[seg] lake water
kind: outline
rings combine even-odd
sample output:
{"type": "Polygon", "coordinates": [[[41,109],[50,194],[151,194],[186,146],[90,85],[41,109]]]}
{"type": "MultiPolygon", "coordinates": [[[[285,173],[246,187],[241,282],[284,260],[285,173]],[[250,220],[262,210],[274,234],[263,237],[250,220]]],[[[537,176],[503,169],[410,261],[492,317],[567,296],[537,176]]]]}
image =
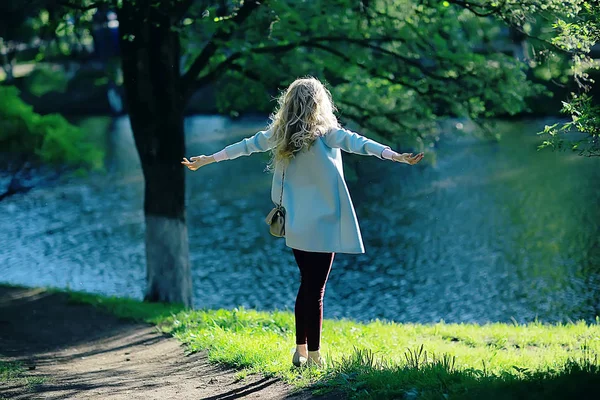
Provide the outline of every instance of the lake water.
{"type": "MultiPolygon", "coordinates": [[[[501,141],[456,136],[449,127],[419,165],[413,166],[346,154],[344,160],[351,166],[349,187],[361,226],[367,254],[357,255],[337,254],[325,293],[325,318],[350,318],[363,321],[377,318],[405,322],[506,322],[592,320],[600,313],[600,160],[571,154],[535,151],[540,138],[535,135],[546,121],[500,122],[501,141]]],[[[34,286],[47,285],[99,293],[142,298],[145,284],[145,271],[142,176],[127,117],[110,120],[92,118],[81,122],[106,150],[107,175],[95,174],[81,178],[67,178],[0,201],[0,281],[34,286]]],[[[293,309],[299,277],[291,252],[281,239],[271,237],[263,220],[270,207],[270,175],[264,172],[267,155],[257,154],[187,172],[187,212],[196,307],[221,308],[293,309]]],[[[197,116],[186,119],[188,155],[210,154],[265,127],[265,118],[251,118],[234,121],[218,116],[197,116]]]]}

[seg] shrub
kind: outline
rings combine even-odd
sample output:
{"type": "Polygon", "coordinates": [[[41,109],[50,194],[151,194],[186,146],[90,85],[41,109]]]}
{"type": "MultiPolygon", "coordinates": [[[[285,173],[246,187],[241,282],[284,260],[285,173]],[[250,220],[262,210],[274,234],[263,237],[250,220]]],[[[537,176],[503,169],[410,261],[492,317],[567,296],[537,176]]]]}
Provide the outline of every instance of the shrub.
{"type": "Polygon", "coordinates": [[[39,97],[49,92],[58,92],[65,93],[69,81],[65,72],[59,68],[53,68],[48,66],[36,65],[32,72],[25,77],[24,80],[25,90],[26,90],[35,96],[39,97]]]}
{"type": "Polygon", "coordinates": [[[32,107],[23,102],[20,98],[18,89],[11,86],[0,87],[0,149],[13,153],[23,153],[32,154],[40,161],[52,164],[64,164],[74,167],[81,167],[93,169],[103,169],[103,152],[87,142],[83,130],[69,123],[65,118],[58,114],[41,115],[34,112],[32,107]]]}

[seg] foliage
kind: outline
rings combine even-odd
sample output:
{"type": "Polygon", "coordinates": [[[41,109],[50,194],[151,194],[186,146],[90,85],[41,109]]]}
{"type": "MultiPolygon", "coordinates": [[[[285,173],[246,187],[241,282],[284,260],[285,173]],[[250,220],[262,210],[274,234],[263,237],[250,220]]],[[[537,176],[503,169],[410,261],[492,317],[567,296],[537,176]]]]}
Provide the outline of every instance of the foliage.
{"type": "Polygon", "coordinates": [[[545,127],[544,131],[539,134],[550,134],[550,139],[544,141],[539,147],[540,149],[549,148],[560,150],[570,148],[574,151],[578,151],[580,155],[591,156],[600,156],[600,114],[600,106],[594,104],[591,96],[584,93],[581,95],[573,94],[573,99],[569,102],[563,102],[563,108],[561,112],[572,115],[572,120],[565,123],[558,123],[545,127]],[[585,136],[579,135],[578,139],[571,137],[565,140],[565,134],[574,131],[585,134],[585,136]]]}
{"type": "MultiPolygon", "coordinates": [[[[153,7],[172,16],[172,29],[178,31],[183,42],[188,70],[183,76],[184,87],[194,90],[208,83],[217,83],[218,109],[234,114],[250,106],[267,111],[272,108],[271,96],[296,77],[310,74],[328,81],[340,109],[340,117],[346,121],[354,121],[370,132],[391,140],[408,136],[424,138],[435,131],[436,121],[443,117],[465,117],[475,119],[501,115],[512,115],[525,111],[527,98],[545,93],[544,89],[530,80],[526,70],[547,65],[542,75],[563,80],[561,61],[567,55],[572,58],[572,73],[577,82],[585,86],[590,83],[587,71],[595,63],[586,55],[598,38],[598,8],[584,0],[532,0],[525,2],[514,0],[483,2],[461,0],[443,1],[384,0],[355,2],[349,0],[304,2],[288,0],[268,0],[257,4],[179,0],[175,1],[146,0],[135,3],[138,8],[153,7]],[[527,40],[522,58],[515,57],[522,38],[527,40]]],[[[65,33],[89,35],[90,22],[97,7],[103,5],[118,9],[122,3],[115,0],[86,1],[76,2],[48,0],[39,2],[33,12],[37,28],[46,34],[53,31],[58,41],[65,33]],[[67,21],[77,21],[78,25],[69,25],[67,21]]],[[[585,113],[580,102],[573,101],[570,110],[585,113]]],[[[135,36],[121,32],[134,41],[135,36]]],[[[14,6],[10,11],[14,14],[19,10],[14,6]]]]}
{"type": "MultiPolygon", "coordinates": [[[[360,7],[349,1],[325,2],[269,1],[267,6],[256,10],[230,37],[198,74],[201,83],[210,78],[230,88],[237,87],[239,95],[235,96],[231,90],[223,91],[227,97],[220,102],[221,107],[243,107],[244,94],[260,85],[266,88],[283,87],[296,77],[308,74],[321,77],[329,82],[343,120],[356,122],[369,132],[392,140],[398,137],[425,137],[435,131],[436,121],[442,117],[480,118],[521,112],[526,108],[525,98],[540,94],[542,87],[527,80],[526,65],[496,49],[494,45],[507,46],[511,43],[503,24],[488,18],[481,18],[461,7],[446,7],[440,2],[421,3],[406,0],[369,2],[368,7],[360,7]]],[[[195,22],[185,48],[194,50],[194,43],[205,43],[222,22],[202,19],[195,22]]]]}
{"type": "Polygon", "coordinates": [[[600,41],[600,8],[596,2],[588,1],[576,1],[578,7],[563,18],[558,18],[553,26],[559,32],[552,40],[553,44],[569,53],[572,58],[572,74],[579,86],[580,93],[573,93],[568,102],[563,102],[562,112],[571,116],[571,121],[546,127],[540,134],[546,134],[550,137],[543,142],[540,148],[566,149],[570,148],[581,155],[590,156],[600,156],[600,107],[588,93],[594,81],[590,77],[588,72],[593,69],[600,70],[600,62],[591,58],[589,54],[593,45],[600,41]],[[585,134],[583,138],[572,130],[585,134]]]}
{"type": "MultiPolygon", "coordinates": [[[[269,108],[269,97],[263,94],[284,85],[297,76],[312,74],[330,81],[342,111],[342,118],[355,121],[374,132],[389,136],[400,132],[416,136],[423,135],[434,126],[436,117],[453,116],[477,118],[506,113],[514,114],[525,109],[524,98],[539,93],[540,89],[528,81],[522,64],[494,49],[493,42],[509,42],[500,23],[476,15],[463,7],[445,7],[442,2],[384,1],[357,3],[350,1],[330,1],[301,2],[285,0],[271,0],[257,6],[213,5],[203,1],[189,2],[139,1],[139,8],[150,5],[175,15],[176,6],[187,3],[191,6],[172,27],[181,32],[190,68],[184,79],[193,88],[209,82],[218,82],[221,94],[218,103],[222,110],[235,110],[248,106],[249,98],[262,107],[269,108]],[[216,48],[197,66],[194,62],[212,45],[216,48]],[[244,8],[250,10],[244,18],[238,18],[244,8]]],[[[87,22],[93,12],[86,1],[78,6],[66,7],[61,10],[87,22]]],[[[119,8],[117,2],[99,2],[119,8]]],[[[136,38],[124,31],[123,36],[136,38]]]]}
{"type": "MultiPolygon", "coordinates": [[[[390,141],[405,141],[409,137],[427,140],[436,131],[437,121],[445,117],[483,119],[495,116],[514,115],[527,111],[527,99],[548,94],[544,87],[533,82],[529,70],[534,67],[537,75],[565,83],[564,62],[566,57],[573,59],[572,74],[579,84],[589,84],[587,70],[595,64],[586,55],[598,38],[598,9],[583,0],[552,0],[442,1],[384,0],[355,2],[351,0],[323,1],[268,0],[261,2],[217,2],[182,0],[141,0],[132,4],[149,19],[146,9],[154,9],[170,17],[171,30],[179,32],[187,71],[182,74],[182,86],[188,93],[209,83],[217,86],[217,105],[221,111],[234,115],[250,106],[268,112],[273,108],[272,96],[297,76],[312,75],[327,81],[339,106],[341,119],[346,122],[353,121],[372,134],[390,141]]],[[[39,29],[49,32],[89,35],[90,22],[97,7],[106,6],[120,11],[122,3],[116,0],[86,0],[78,2],[47,0],[37,2],[39,29]],[[76,21],[78,25],[69,25],[66,21],[76,21]]],[[[585,113],[579,102],[572,102],[571,110],[585,113]]],[[[136,39],[133,33],[122,31],[122,35],[132,41],[136,39]]]]}
{"type": "Polygon", "coordinates": [[[209,360],[240,369],[239,377],[254,373],[277,376],[300,387],[311,387],[319,393],[335,389],[344,391],[353,397],[382,399],[403,397],[422,398],[527,398],[538,399],[589,398],[599,390],[600,366],[597,356],[600,346],[596,339],[600,334],[600,325],[581,322],[562,325],[548,325],[536,322],[524,325],[495,323],[486,325],[437,323],[424,325],[375,321],[366,324],[345,320],[325,320],[323,327],[323,351],[329,362],[327,370],[295,369],[290,366],[294,344],[294,315],[288,311],[261,312],[239,308],[231,310],[191,310],[172,305],[142,303],[135,300],[71,292],[72,301],[92,304],[124,318],[136,318],[158,325],[161,330],[174,336],[185,343],[189,352],[208,350],[209,360]]]}
{"type": "Polygon", "coordinates": [[[9,86],[0,86],[0,147],[9,152],[33,154],[41,161],[49,163],[65,163],[70,166],[97,169],[101,169],[103,164],[103,153],[87,142],[83,132],[78,128],[72,125],[61,116],[57,114],[52,114],[43,116],[34,112],[31,106],[27,105],[19,98],[17,88],[9,86]]]}
{"type": "Polygon", "coordinates": [[[27,91],[38,97],[50,92],[59,92],[64,93],[68,85],[68,80],[65,73],[60,69],[54,69],[48,66],[38,65],[32,72],[24,78],[24,84],[27,91]]]}
{"type": "MultiPolygon", "coordinates": [[[[273,0],[264,3],[239,24],[228,23],[237,10],[226,10],[224,18],[222,7],[212,7],[204,2],[194,2],[181,29],[188,52],[203,55],[209,44],[218,48],[198,69],[193,57],[189,57],[187,80],[191,85],[216,81],[220,88],[219,106],[223,111],[245,107],[250,98],[266,110],[273,106],[262,93],[274,87],[284,87],[297,76],[309,74],[328,80],[344,119],[354,121],[372,133],[391,140],[401,137],[404,143],[409,136],[425,139],[435,131],[436,121],[444,117],[464,117],[474,119],[516,114],[527,111],[526,99],[549,94],[541,85],[532,83],[528,69],[542,70],[546,77],[566,84],[565,59],[572,58],[572,75],[580,85],[589,78],[586,71],[595,64],[586,55],[598,38],[598,9],[591,8],[591,2],[576,0],[529,1],[505,0],[483,2],[459,0],[451,1],[368,1],[304,2],[273,0]]],[[[574,103],[570,110],[577,110],[578,103],[574,103]]]]}

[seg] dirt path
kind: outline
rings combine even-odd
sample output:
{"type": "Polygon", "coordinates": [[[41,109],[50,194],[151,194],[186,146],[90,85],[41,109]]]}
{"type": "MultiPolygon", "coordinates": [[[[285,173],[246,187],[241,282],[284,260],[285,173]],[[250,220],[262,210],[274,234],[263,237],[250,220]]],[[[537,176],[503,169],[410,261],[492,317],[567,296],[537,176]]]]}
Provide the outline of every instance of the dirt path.
{"type": "Polygon", "coordinates": [[[209,363],[205,352],[185,356],[183,346],[174,339],[160,333],[152,326],[120,320],[91,306],[68,303],[66,295],[49,293],[39,289],[6,288],[0,286],[0,361],[23,361],[31,376],[48,378],[44,383],[28,388],[18,383],[0,383],[0,398],[29,399],[204,399],[229,399],[246,398],[303,400],[312,397],[306,392],[293,394],[291,387],[276,379],[270,379],[259,376],[251,376],[236,382],[234,371],[209,363]]]}

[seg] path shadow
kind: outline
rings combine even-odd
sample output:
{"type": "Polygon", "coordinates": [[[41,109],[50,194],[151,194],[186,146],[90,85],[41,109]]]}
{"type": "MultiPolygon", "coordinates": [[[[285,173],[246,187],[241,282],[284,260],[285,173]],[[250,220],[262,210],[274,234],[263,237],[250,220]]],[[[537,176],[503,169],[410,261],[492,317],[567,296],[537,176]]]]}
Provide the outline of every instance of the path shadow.
{"type": "Polygon", "coordinates": [[[119,335],[125,335],[139,328],[141,324],[122,320],[99,309],[82,304],[75,304],[68,301],[68,294],[47,292],[43,289],[17,288],[0,286],[0,351],[3,355],[11,357],[26,357],[33,354],[55,351],[63,348],[119,335]]]}

